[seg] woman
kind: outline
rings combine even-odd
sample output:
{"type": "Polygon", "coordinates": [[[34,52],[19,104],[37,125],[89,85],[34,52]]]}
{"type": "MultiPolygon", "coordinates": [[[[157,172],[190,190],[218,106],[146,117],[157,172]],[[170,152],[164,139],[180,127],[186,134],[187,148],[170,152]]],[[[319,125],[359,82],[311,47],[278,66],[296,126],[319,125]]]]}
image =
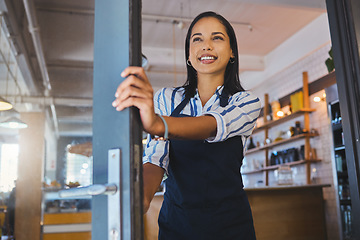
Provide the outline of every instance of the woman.
{"type": "Polygon", "coordinates": [[[246,139],[251,133],[260,111],[260,100],[241,87],[238,74],[239,63],[236,36],[229,22],[221,16],[213,12],[204,12],[196,17],[191,24],[187,33],[185,47],[187,63],[187,81],[183,87],[162,89],[153,96],[153,90],[142,68],[136,67],[127,67],[121,75],[126,78],[118,87],[113,105],[119,111],[131,106],[138,106],[144,129],[149,135],[143,158],[144,196],[144,207],[146,211],[163,177],[165,171],[168,175],[164,200],[159,217],[159,239],[173,240],[204,239],[243,239],[250,240],[255,239],[251,210],[243,186],[240,172],[243,156],[243,148],[246,139]]]}

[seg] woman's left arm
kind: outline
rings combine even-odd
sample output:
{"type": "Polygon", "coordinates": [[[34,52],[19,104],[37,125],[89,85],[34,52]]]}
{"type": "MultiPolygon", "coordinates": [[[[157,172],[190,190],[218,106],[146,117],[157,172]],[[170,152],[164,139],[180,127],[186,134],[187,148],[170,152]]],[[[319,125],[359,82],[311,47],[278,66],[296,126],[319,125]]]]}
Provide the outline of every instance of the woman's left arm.
{"type": "Polygon", "coordinates": [[[202,114],[211,115],[216,119],[217,125],[217,131],[215,137],[206,140],[210,142],[216,142],[223,141],[231,137],[241,135],[246,137],[251,135],[255,125],[261,109],[261,104],[259,99],[250,92],[246,91],[235,93],[230,99],[229,104],[225,107],[216,107],[202,114]]]}

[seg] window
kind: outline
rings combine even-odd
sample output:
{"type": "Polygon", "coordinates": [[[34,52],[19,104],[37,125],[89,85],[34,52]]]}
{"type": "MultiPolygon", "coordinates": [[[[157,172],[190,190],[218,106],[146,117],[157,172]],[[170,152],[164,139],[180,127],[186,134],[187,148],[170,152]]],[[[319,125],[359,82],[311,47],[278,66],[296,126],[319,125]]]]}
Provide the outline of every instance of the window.
{"type": "Polygon", "coordinates": [[[17,144],[3,144],[1,145],[0,172],[0,192],[10,192],[15,186],[15,181],[18,177],[18,173],[17,169],[18,165],[19,145],[17,144]]]}

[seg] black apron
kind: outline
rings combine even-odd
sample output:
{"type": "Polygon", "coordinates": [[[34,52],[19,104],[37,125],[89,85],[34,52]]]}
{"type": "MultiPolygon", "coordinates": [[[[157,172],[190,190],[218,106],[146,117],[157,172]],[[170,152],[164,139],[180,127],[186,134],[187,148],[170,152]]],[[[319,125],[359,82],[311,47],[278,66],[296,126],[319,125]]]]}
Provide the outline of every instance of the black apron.
{"type": "MultiPolygon", "coordinates": [[[[165,240],[241,240],[256,240],[251,211],[246,194],[243,188],[242,178],[240,172],[243,156],[243,146],[241,136],[236,136],[222,142],[210,143],[203,140],[170,140],[168,177],[165,182],[166,190],[158,221],[159,225],[159,240],[165,240]]],[[[170,115],[176,117],[187,116],[180,113],[189,100],[185,98],[170,115]]],[[[226,106],[229,99],[221,99],[221,105],[226,106]]]]}

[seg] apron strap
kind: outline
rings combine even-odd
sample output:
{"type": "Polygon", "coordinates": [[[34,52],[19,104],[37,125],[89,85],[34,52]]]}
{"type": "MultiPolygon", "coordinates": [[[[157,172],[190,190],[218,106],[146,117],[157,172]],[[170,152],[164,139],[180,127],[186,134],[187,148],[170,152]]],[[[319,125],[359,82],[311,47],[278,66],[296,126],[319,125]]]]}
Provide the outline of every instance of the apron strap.
{"type": "Polygon", "coordinates": [[[220,106],[223,107],[227,106],[228,105],[228,101],[229,97],[226,93],[225,95],[224,92],[220,95],[220,106]],[[223,96],[224,95],[226,96],[223,96]]]}
{"type": "Polygon", "coordinates": [[[171,114],[170,116],[175,116],[175,117],[179,115],[180,113],[184,108],[190,100],[190,99],[185,97],[182,101],[174,110],[171,114]]]}
{"type": "MultiPolygon", "coordinates": [[[[180,113],[189,102],[190,100],[189,98],[185,97],[182,101],[174,110],[171,114],[170,116],[178,116],[180,113]]],[[[218,97],[220,97],[220,106],[223,107],[227,106],[228,105],[228,101],[229,97],[227,94],[222,94],[218,97]]]]}

